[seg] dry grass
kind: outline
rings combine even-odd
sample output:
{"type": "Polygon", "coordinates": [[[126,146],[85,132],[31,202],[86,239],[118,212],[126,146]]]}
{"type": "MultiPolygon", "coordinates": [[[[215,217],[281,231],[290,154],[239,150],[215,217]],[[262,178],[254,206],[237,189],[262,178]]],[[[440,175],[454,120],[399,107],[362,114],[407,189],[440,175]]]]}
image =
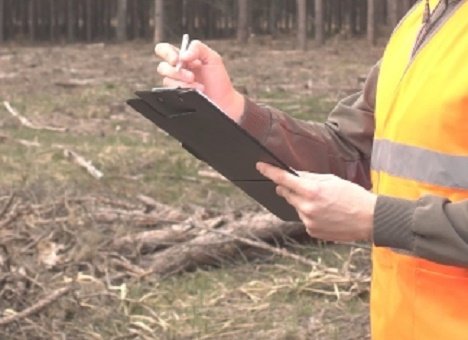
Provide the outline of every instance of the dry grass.
{"type": "MultiPolygon", "coordinates": [[[[184,220],[201,209],[209,212],[211,218],[228,215],[237,217],[259,210],[255,204],[227,182],[203,175],[208,168],[181,150],[176,143],[122,103],[135,91],[159,84],[151,45],[141,43],[122,45],[81,45],[52,47],[4,46],[0,47],[0,102],[6,101],[34,126],[59,129],[33,129],[24,125],[4,107],[0,107],[0,265],[0,325],[0,337],[11,339],[233,339],[237,338],[274,339],[362,339],[368,336],[367,300],[369,250],[361,245],[310,244],[286,243],[288,252],[319,264],[314,267],[268,251],[250,250],[213,267],[202,267],[190,272],[164,277],[144,275],[152,249],[131,246],[117,247],[115,240],[158,228],[157,218],[167,221],[176,218],[167,211],[147,222],[147,203],[141,201],[141,194],[168,205],[184,220]],[[104,174],[98,180],[70,158],[65,149],[81,156],[104,174]],[[53,295],[65,287],[73,287],[61,294],[53,295]],[[119,213],[108,221],[109,211],[119,213]]],[[[357,79],[378,59],[381,49],[368,49],[364,42],[331,43],[323,48],[301,53],[289,49],[288,42],[258,40],[246,47],[235,46],[230,42],[212,42],[223,53],[236,85],[245,89],[251,97],[277,106],[305,119],[320,120],[338,98],[360,88],[357,79]]]]}

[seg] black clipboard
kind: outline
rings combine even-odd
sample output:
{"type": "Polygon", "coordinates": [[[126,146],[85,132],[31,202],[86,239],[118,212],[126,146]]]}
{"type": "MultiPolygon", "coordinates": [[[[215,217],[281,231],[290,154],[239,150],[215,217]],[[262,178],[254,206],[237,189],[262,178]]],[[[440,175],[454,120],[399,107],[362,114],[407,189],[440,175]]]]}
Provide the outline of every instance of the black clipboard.
{"type": "Polygon", "coordinates": [[[296,175],[296,173],[257,140],[224,113],[205,96],[196,90],[180,88],[176,89],[159,88],[149,91],[136,91],[137,98],[128,100],[127,104],[179,141],[185,149],[197,158],[208,164],[275,215],[286,221],[298,221],[299,217],[295,209],[275,193],[276,185],[257,171],[255,165],[259,160],[276,166],[296,175]]]}

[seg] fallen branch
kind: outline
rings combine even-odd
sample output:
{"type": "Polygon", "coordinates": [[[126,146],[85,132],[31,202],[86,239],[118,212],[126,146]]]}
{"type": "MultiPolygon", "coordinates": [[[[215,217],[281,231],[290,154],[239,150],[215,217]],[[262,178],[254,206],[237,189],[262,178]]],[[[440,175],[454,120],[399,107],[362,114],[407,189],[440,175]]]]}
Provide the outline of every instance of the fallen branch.
{"type": "MultiPolygon", "coordinates": [[[[199,236],[189,241],[175,245],[169,248],[147,257],[143,259],[150,262],[146,265],[151,269],[151,273],[162,276],[173,274],[203,265],[211,265],[220,264],[229,259],[237,258],[242,254],[244,250],[253,246],[239,240],[250,238],[267,241],[275,240],[296,239],[306,237],[305,229],[302,224],[285,222],[278,219],[270,214],[263,214],[248,218],[241,221],[232,221],[223,226],[224,232],[233,236],[229,238],[219,233],[207,233],[199,236]]],[[[258,243],[254,245],[258,249],[258,243]]]]}
{"type": "Polygon", "coordinates": [[[60,298],[61,297],[69,292],[74,289],[73,285],[68,285],[70,286],[63,287],[55,291],[51,294],[40,300],[35,304],[33,306],[29,307],[22,311],[13,315],[7,316],[0,319],[0,326],[4,326],[8,324],[19,320],[27,317],[36,313],[60,298]]]}
{"type": "Polygon", "coordinates": [[[272,253],[283,257],[292,259],[298,262],[309,266],[315,268],[321,264],[290,252],[285,249],[274,247],[261,240],[257,241],[253,239],[236,235],[231,232],[231,233],[216,229],[208,228],[200,226],[195,226],[197,227],[210,232],[219,234],[253,247],[265,250],[272,253]]]}
{"type": "Polygon", "coordinates": [[[97,83],[96,79],[70,79],[68,80],[55,82],[55,85],[60,86],[66,88],[73,88],[87,86],[92,85],[97,83]]]}
{"type": "Polygon", "coordinates": [[[128,235],[117,239],[113,242],[114,247],[121,250],[124,248],[132,248],[136,247],[140,252],[145,253],[149,251],[153,251],[187,241],[194,238],[194,233],[189,232],[190,225],[186,225],[185,227],[175,228],[172,226],[166,228],[155,230],[146,231],[135,234],[128,235]]]}
{"type": "Polygon", "coordinates": [[[147,213],[137,210],[129,211],[121,209],[103,208],[99,208],[93,213],[93,217],[97,222],[110,224],[122,221],[135,226],[142,226],[166,224],[176,224],[182,222],[176,212],[172,213],[172,217],[170,211],[160,211],[154,210],[147,213]],[[176,218],[172,218],[173,215],[176,218]]]}
{"type": "Polygon", "coordinates": [[[87,160],[82,156],[75,152],[64,148],[63,150],[65,157],[70,159],[78,165],[82,167],[92,176],[97,179],[101,179],[104,175],[101,171],[96,168],[91,162],[87,160]]]}
{"type": "Polygon", "coordinates": [[[32,123],[30,120],[23,116],[18,113],[11,105],[8,101],[3,101],[4,106],[10,114],[19,120],[22,125],[32,129],[39,130],[45,130],[57,132],[64,132],[68,130],[65,128],[54,127],[48,126],[38,126],[32,123]]]}

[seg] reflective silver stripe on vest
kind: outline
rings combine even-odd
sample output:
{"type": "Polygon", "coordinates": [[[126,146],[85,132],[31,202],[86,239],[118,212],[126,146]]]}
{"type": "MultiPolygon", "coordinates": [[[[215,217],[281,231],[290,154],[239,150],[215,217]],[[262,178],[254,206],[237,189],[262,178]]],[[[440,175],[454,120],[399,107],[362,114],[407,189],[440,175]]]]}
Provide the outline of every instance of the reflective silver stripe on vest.
{"type": "Polygon", "coordinates": [[[374,140],[371,166],[373,170],[385,172],[391,175],[421,182],[445,187],[461,189],[468,189],[468,156],[457,156],[449,155],[412,146],[395,143],[388,140],[374,140]]]}

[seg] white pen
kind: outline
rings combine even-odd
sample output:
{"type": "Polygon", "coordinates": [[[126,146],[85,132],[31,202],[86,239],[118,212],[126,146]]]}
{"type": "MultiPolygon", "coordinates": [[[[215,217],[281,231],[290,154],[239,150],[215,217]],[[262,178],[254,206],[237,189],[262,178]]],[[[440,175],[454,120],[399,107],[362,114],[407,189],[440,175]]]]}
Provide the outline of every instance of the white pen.
{"type": "Polygon", "coordinates": [[[176,70],[179,72],[181,69],[183,65],[183,63],[180,58],[181,54],[187,50],[189,43],[189,35],[187,34],[183,34],[182,40],[179,52],[179,60],[176,66],[176,70]]]}

